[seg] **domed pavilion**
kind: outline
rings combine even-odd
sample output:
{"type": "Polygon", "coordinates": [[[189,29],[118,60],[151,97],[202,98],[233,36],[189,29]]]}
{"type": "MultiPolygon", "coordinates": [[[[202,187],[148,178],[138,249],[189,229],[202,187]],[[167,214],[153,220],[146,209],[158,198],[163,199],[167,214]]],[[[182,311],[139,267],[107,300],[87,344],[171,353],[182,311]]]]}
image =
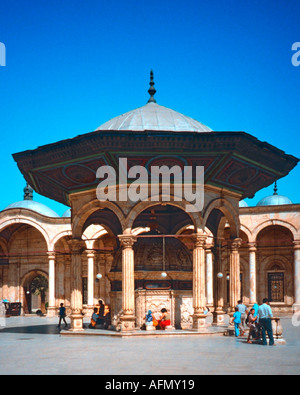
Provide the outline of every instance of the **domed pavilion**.
{"type": "Polygon", "coordinates": [[[205,330],[206,324],[205,312],[207,303],[213,303],[214,325],[224,324],[224,288],[216,274],[223,271],[222,260],[225,247],[228,260],[228,301],[231,314],[241,294],[240,272],[241,268],[240,253],[243,243],[239,212],[252,211],[247,207],[240,208],[240,201],[252,197],[260,190],[271,185],[279,179],[286,176],[298,164],[298,159],[265,142],[245,132],[215,131],[190,117],[156,103],[153,75],[151,71],[149,101],[143,106],[116,117],[100,126],[93,132],[13,155],[23,176],[36,192],[72,208],[72,215],[65,213],[71,222],[72,234],[68,243],[71,252],[70,273],[72,330],[80,332],[83,328],[83,297],[85,285],[92,294],[96,286],[93,262],[98,253],[107,254],[113,252],[103,274],[101,285],[110,289],[110,303],[112,315],[122,331],[130,331],[140,326],[148,308],[157,313],[163,307],[171,312],[172,327],[189,327],[197,331],[205,330]],[[83,284],[83,257],[87,250],[84,232],[92,226],[102,226],[103,238],[99,246],[88,251],[89,260],[87,284],[83,284]],[[145,190],[145,184],[139,183],[137,169],[142,169],[149,182],[145,190]],[[100,199],[115,183],[115,199],[100,199]],[[189,194],[177,180],[183,181],[189,170],[190,176],[186,184],[189,194]],[[159,186],[154,195],[149,193],[154,179],[159,186]],[[197,192],[201,183],[201,205],[197,204],[197,192]],[[203,169],[203,179],[198,177],[197,169],[203,169]],[[170,170],[168,179],[164,178],[166,168],[170,170]],[[107,185],[99,191],[99,185],[107,185]]]}

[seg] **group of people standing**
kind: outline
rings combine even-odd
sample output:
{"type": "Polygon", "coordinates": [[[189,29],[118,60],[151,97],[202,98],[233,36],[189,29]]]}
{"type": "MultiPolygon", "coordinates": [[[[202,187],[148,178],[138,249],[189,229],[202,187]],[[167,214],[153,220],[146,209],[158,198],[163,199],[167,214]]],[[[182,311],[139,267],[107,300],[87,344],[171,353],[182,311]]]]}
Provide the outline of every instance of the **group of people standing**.
{"type": "Polygon", "coordinates": [[[266,332],[268,333],[269,341],[269,345],[272,346],[275,344],[273,334],[271,317],[272,319],[273,315],[268,298],[264,298],[262,305],[254,304],[250,310],[243,304],[241,300],[238,303],[235,309],[235,312],[233,316],[233,320],[235,328],[235,337],[244,336],[245,332],[245,326],[248,325],[249,327],[249,333],[247,341],[250,345],[252,343],[251,338],[257,341],[262,340],[263,345],[267,345],[267,341],[266,332]]]}

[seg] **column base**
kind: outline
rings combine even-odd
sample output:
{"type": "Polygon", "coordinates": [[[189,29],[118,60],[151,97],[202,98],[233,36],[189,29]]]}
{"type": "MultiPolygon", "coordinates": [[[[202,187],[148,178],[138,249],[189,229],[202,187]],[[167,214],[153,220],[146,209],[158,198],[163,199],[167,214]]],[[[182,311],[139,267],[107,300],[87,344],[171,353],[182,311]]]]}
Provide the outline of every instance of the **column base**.
{"type": "Polygon", "coordinates": [[[195,331],[201,332],[205,331],[206,333],[207,329],[206,316],[205,314],[194,314],[193,316],[192,314],[193,324],[192,330],[195,331]]]}
{"type": "Polygon", "coordinates": [[[220,310],[217,310],[212,313],[213,315],[213,321],[212,326],[219,327],[227,327],[226,323],[225,322],[225,315],[226,315],[224,311],[220,310]]]}
{"type": "Polygon", "coordinates": [[[132,331],[136,329],[136,317],[134,316],[129,315],[125,315],[121,317],[120,316],[121,326],[121,332],[125,332],[132,331]]]}
{"type": "Polygon", "coordinates": [[[80,332],[84,330],[83,325],[83,315],[79,313],[75,313],[77,314],[72,314],[68,317],[71,319],[70,327],[70,331],[76,332],[80,332]]]}
{"type": "Polygon", "coordinates": [[[56,317],[57,315],[57,308],[55,307],[48,307],[47,310],[47,317],[56,317]]]}

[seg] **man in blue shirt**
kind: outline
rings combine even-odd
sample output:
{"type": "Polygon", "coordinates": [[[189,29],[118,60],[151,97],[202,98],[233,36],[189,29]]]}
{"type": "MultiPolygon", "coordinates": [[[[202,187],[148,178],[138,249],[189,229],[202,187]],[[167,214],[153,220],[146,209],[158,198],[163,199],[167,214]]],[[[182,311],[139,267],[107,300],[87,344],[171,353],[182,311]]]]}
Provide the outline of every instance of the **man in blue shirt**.
{"type": "Polygon", "coordinates": [[[238,337],[239,337],[240,333],[239,331],[239,327],[241,323],[241,314],[236,306],[235,311],[235,313],[233,315],[235,330],[235,336],[238,337]]]}
{"type": "Polygon", "coordinates": [[[258,308],[259,323],[262,329],[262,333],[263,343],[265,345],[267,345],[266,332],[267,331],[269,338],[269,345],[272,346],[274,345],[274,340],[272,327],[272,323],[271,319],[273,316],[271,308],[269,305],[269,302],[267,298],[265,298],[262,305],[258,308]]]}

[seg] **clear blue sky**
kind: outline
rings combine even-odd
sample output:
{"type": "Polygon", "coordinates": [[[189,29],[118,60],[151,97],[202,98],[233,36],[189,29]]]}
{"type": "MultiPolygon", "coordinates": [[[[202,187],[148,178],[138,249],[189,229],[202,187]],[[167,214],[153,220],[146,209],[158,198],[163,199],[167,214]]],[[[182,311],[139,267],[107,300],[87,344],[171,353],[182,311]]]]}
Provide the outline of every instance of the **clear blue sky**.
{"type": "MultiPolygon", "coordinates": [[[[0,67],[0,130],[1,134],[0,161],[2,191],[0,209],[23,198],[24,181],[11,154],[93,131],[109,119],[145,104],[148,99],[149,69],[154,69],[158,103],[192,117],[218,131],[244,131],[283,150],[287,153],[299,157],[300,68],[292,65],[292,44],[300,41],[300,0],[218,0],[212,1],[190,0],[154,0],[150,1],[126,0],[46,0],[0,0],[0,41],[6,45],[6,67],[0,67]]],[[[294,203],[300,203],[300,165],[283,180],[279,181],[279,193],[287,195],[294,203]]],[[[35,199],[49,206],[61,215],[66,208],[35,194],[35,199]]],[[[259,192],[249,203],[254,206],[259,199],[272,193],[272,187],[259,192]]]]}

